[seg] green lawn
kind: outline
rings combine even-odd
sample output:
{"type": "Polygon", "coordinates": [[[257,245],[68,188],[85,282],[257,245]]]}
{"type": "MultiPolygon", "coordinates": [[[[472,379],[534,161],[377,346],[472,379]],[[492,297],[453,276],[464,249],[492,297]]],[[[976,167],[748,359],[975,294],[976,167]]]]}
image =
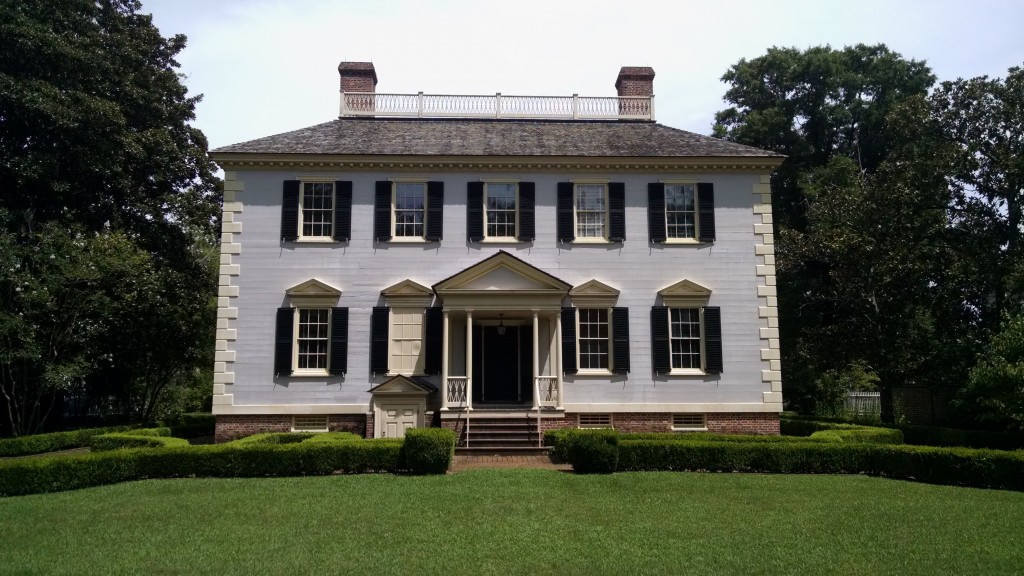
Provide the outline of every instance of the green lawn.
{"type": "Polygon", "coordinates": [[[622,473],[606,476],[582,476],[542,470],[477,470],[446,476],[408,477],[378,475],[272,479],[197,479],[145,481],[53,494],[0,499],[0,574],[446,574],[1010,574],[1024,572],[1024,493],[937,486],[867,477],[660,473],[622,473]]]}

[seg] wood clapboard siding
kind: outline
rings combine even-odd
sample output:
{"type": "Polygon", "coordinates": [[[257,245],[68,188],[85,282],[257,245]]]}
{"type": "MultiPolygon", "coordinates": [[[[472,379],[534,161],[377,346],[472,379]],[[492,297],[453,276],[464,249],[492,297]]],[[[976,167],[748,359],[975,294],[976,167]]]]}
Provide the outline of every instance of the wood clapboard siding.
{"type": "MultiPolygon", "coordinates": [[[[233,280],[239,288],[234,385],[229,386],[236,405],[287,404],[345,404],[370,406],[367,390],[384,379],[369,375],[370,312],[374,306],[383,305],[379,290],[407,278],[428,286],[477,263],[502,249],[575,286],[594,278],[621,291],[616,305],[630,307],[631,372],[627,375],[597,376],[567,375],[564,383],[566,403],[727,403],[762,404],[762,393],[771,390],[760,374],[767,364],[761,361],[757,285],[765,280],[756,276],[754,224],[762,220],[751,210],[758,196],[751,193],[759,175],[689,174],[685,176],[715,183],[716,240],[713,245],[653,245],[648,242],[647,186],[671,174],[626,174],[516,173],[512,174],[440,173],[423,174],[424,179],[445,182],[444,239],[438,243],[410,244],[378,243],[373,240],[374,183],[397,174],[324,172],[318,178],[353,181],[351,239],[348,243],[280,243],[282,181],[298,177],[292,172],[239,171],[236,177],[244,182],[244,192],[238,195],[244,209],[238,218],[245,227],[236,237],[243,247],[232,263],[240,265],[241,275],[233,280]],[[312,277],[343,291],[337,306],[349,307],[349,354],[347,376],[273,379],[274,316],[278,307],[287,305],[285,290],[312,277]],[[657,291],[685,278],[712,289],[710,304],[721,308],[725,372],[719,376],[695,377],[652,376],[649,308],[656,303],[657,291]],[[507,177],[536,183],[536,239],[531,243],[469,246],[466,239],[466,185],[483,177],[507,177]],[[598,177],[625,184],[626,242],[619,244],[561,245],[556,238],[556,183],[580,177],[598,177]]],[[[463,323],[453,315],[452,331],[464,330],[463,323]]]]}

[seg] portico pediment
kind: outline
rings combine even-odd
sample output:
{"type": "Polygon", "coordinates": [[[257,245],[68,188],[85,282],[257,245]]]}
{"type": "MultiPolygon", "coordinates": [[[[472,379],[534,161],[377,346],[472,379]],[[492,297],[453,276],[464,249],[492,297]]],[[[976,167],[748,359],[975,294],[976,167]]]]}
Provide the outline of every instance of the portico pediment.
{"type": "Polygon", "coordinates": [[[570,288],[569,284],[503,251],[498,253],[436,284],[433,290],[443,299],[446,306],[471,305],[475,302],[496,305],[500,303],[492,298],[499,295],[512,307],[536,306],[549,307],[553,306],[557,307],[570,288]],[[480,300],[489,296],[492,300],[480,300]]]}

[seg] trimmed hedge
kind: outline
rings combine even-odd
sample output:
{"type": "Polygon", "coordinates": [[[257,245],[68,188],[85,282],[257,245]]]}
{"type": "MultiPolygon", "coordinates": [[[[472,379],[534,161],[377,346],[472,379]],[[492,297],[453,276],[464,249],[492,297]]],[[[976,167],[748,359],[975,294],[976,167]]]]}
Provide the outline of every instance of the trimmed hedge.
{"type": "Polygon", "coordinates": [[[308,432],[279,432],[275,433],[259,433],[234,440],[228,443],[232,445],[240,445],[263,444],[275,445],[300,443],[313,437],[316,433],[308,432]]]}
{"type": "Polygon", "coordinates": [[[605,474],[615,472],[618,466],[619,454],[619,436],[614,430],[598,429],[582,430],[581,433],[569,435],[562,438],[562,442],[566,445],[564,449],[567,456],[567,460],[573,464],[574,471],[585,474],[598,473],[605,474]]]}
{"type": "Polygon", "coordinates": [[[130,430],[132,426],[113,426],[115,427],[93,428],[18,437],[14,438],[0,439],[0,457],[24,456],[77,448],[88,446],[94,436],[115,432],[130,430]]]}
{"type": "Polygon", "coordinates": [[[336,473],[394,472],[404,468],[398,458],[403,443],[399,440],[388,439],[345,442],[294,443],[286,445],[260,444],[241,445],[233,444],[172,447],[162,449],[132,449],[39,459],[23,459],[0,462],[0,496],[8,496],[61,491],[141,479],[194,477],[247,477],[325,475],[336,473]]]}
{"type": "Polygon", "coordinates": [[[100,452],[128,448],[161,448],[189,446],[189,442],[185,439],[172,437],[165,435],[139,435],[132,433],[111,433],[93,437],[91,441],[91,451],[100,452]]]}
{"type": "Polygon", "coordinates": [[[443,428],[415,428],[406,430],[403,450],[406,466],[409,472],[416,474],[442,474],[446,472],[451,463],[454,453],[456,441],[454,431],[443,428]]]}
{"type": "Polygon", "coordinates": [[[807,437],[842,442],[855,443],[904,444],[904,435],[900,430],[893,428],[880,427],[816,420],[780,418],[780,431],[784,436],[807,437]]]}
{"type": "Polygon", "coordinates": [[[805,442],[775,443],[683,442],[647,440],[622,440],[619,445],[619,470],[731,471],[735,472],[788,473],[860,473],[940,484],[1019,490],[1024,490],[1024,452],[1014,452],[960,448],[945,448],[899,445],[826,443],[805,442]]]}
{"type": "MultiPolygon", "coordinates": [[[[308,443],[337,442],[364,441],[363,437],[351,432],[329,432],[325,433],[318,433],[302,442],[308,443]]],[[[399,439],[393,439],[395,440],[402,441],[399,439]]]]}
{"type": "MultiPolygon", "coordinates": [[[[1024,449],[1024,432],[1003,432],[961,429],[922,425],[875,423],[869,427],[900,430],[903,434],[905,443],[924,446],[985,448],[1000,450],[1013,450],[1024,449]]],[[[847,421],[835,418],[811,417],[788,414],[784,414],[780,421],[782,434],[806,436],[815,431],[826,429],[830,426],[839,424],[850,425],[847,421]]]]}
{"type": "Polygon", "coordinates": [[[171,428],[171,435],[175,437],[189,439],[214,435],[216,419],[214,415],[209,413],[186,413],[170,419],[163,424],[171,428]]]}

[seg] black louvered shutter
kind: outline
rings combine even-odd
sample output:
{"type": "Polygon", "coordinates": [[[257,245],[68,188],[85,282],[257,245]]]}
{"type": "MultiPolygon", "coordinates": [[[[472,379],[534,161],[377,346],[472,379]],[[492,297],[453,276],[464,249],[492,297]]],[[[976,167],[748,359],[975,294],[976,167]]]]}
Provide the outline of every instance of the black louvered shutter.
{"type": "Polygon", "coordinates": [[[535,240],[535,184],[532,182],[519,182],[518,231],[518,241],[531,242],[535,240]]]}
{"type": "Polygon", "coordinates": [[[613,182],[608,184],[609,231],[608,239],[613,242],[623,242],[626,238],[625,213],[625,184],[613,182]]]}
{"type": "Polygon", "coordinates": [[[349,309],[345,307],[334,307],[331,312],[331,322],[330,343],[331,349],[329,363],[329,373],[344,375],[347,371],[348,333],[349,309]]]}
{"type": "Polygon", "coordinates": [[[275,377],[286,376],[292,374],[292,352],[294,329],[294,308],[278,308],[276,318],[274,369],[275,377]]]}
{"type": "Polygon", "coordinates": [[[574,198],[573,200],[574,186],[572,182],[562,182],[557,184],[557,229],[559,242],[572,242],[575,238],[574,213],[574,198]]]}
{"type": "Polygon", "coordinates": [[[285,180],[283,184],[281,223],[281,235],[282,241],[292,241],[297,240],[298,236],[299,203],[300,181],[296,180],[285,180]]]}
{"type": "Polygon", "coordinates": [[[374,307],[371,316],[371,335],[370,368],[372,374],[384,374],[388,372],[389,349],[389,334],[390,320],[389,307],[374,307]]]}
{"type": "Polygon", "coordinates": [[[619,374],[629,373],[630,369],[629,332],[629,313],[628,308],[622,307],[617,307],[612,309],[612,316],[613,362],[613,372],[619,374]]]}
{"type": "Polygon", "coordinates": [[[668,308],[663,306],[654,306],[651,310],[651,320],[652,354],[653,366],[655,374],[665,374],[669,373],[671,369],[669,335],[668,308]]]}
{"type": "Polygon", "coordinates": [[[718,374],[723,372],[722,332],[721,325],[721,316],[719,307],[705,307],[703,311],[704,313],[704,329],[706,358],[705,365],[705,370],[707,373],[718,374]]]}
{"type": "Polygon", "coordinates": [[[442,240],[443,236],[443,216],[444,194],[444,182],[431,181],[427,183],[426,215],[425,238],[427,241],[438,242],[442,240]]]}
{"type": "Polygon", "coordinates": [[[662,183],[649,183],[648,188],[648,216],[649,236],[651,243],[663,243],[667,240],[665,209],[665,185],[662,183]]]}
{"type": "Polygon", "coordinates": [[[562,307],[561,312],[562,346],[562,356],[563,372],[568,373],[576,373],[578,370],[576,340],[576,309],[572,307],[562,307]]]}
{"type": "Polygon", "coordinates": [[[342,242],[348,242],[351,237],[352,183],[352,181],[335,181],[335,188],[334,211],[334,229],[333,236],[334,240],[342,242]]]}
{"type": "Polygon", "coordinates": [[[442,362],[443,340],[443,309],[440,307],[428,307],[425,311],[425,341],[423,346],[425,355],[424,370],[425,374],[440,374],[442,362]]]}
{"type": "Polygon", "coordinates": [[[714,191],[712,183],[697,183],[697,189],[698,203],[699,235],[698,239],[703,242],[713,242],[715,239],[715,222],[714,199],[714,191]]]}
{"type": "Polygon", "coordinates": [[[391,215],[392,193],[392,183],[389,181],[377,181],[375,187],[374,220],[374,239],[379,242],[388,242],[392,237],[391,215]]]}
{"type": "Polygon", "coordinates": [[[472,242],[481,242],[484,238],[484,202],[483,198],[484,190],[484,182],[469,182],[467,186],[467,241],[472,242]]]}

